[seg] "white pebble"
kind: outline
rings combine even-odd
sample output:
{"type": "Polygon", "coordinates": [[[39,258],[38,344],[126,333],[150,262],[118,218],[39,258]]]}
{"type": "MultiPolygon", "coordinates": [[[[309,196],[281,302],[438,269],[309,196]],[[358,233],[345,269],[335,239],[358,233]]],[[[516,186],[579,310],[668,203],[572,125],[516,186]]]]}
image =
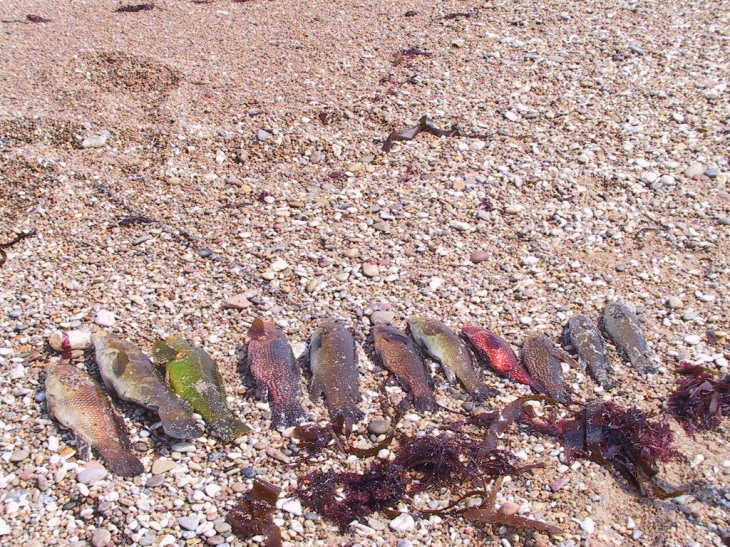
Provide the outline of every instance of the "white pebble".
{"type": "Polygon", "coordinates": [[[222,487],[217,484],[213,483],[206,485],[205,490],[206,494],[210,497],[213,498],[222,490],[222,487]]]}
{"type": "Polygon", "coordinates": [[[404,513],[399,515],[392,520],[389,525],[391,529],[397,532],[403,532],[411,529],[415,527],[415,522],[413,518],[410,514],[404,513]]]}
{"type": "Polygon", "coordinates": [[[588,517],[586,519],[580,522],[580,526],[583,531],[590,535],[591,534],[595,531],[595,522],[592,518],[588,517]]]}
{"type": "Polygon", "coordinates": [[[430,280],[429,285],[430,290],[435,291],[441,287],[443,283],[443,279],[436,277],[435,277],[430,280]]]}
{"type": "Polygon", "coordinates": [[[2,519],[0,519],[0,536],[5,535],[7,535],[11,533],[11,529],[9,525],[2,519]]]}
{"type": "Polygon", "coordinates": [[[274,272],[279,272],[284,270],[288,268],[289,267],[288,263],[284,260],[279,258],[279,259],[275,260],[270,266],[270,270],[274,272]]]}
{"type": "Polygon", "coordinates": [[[690,345],[695,345],[699,344],[701,340],[700,336],[696,335],[689,335],[684,338],[684,342],[690,345]]]}
{"type": "Polygon", "coordinates": [[[285,498],[277,501],[276,508],[288,512],[297,516],[301,516],[303,513],[301,503],[298,499],[294,498],[285,498]]]}
{"type": "Polygon", "coordinates": [[[107,310],[99,310],[95,316],[94,322],[98,325],[104,327],[110,327],[114,325],[116,321],[115,313],[107,310]]]}

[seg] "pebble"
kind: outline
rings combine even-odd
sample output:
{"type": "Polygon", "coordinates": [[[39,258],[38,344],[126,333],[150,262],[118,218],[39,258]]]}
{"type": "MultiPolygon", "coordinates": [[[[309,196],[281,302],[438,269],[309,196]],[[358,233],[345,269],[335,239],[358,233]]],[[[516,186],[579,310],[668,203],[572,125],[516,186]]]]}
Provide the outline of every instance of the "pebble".
{"type": "Polygon", "coordinates": [[[200,516],[196,515],[191,515],[186,517],[182,517],[178,519],[178,523],[180,527],[190,531],[195,531],[200,523],[200,516]]]}
{"type": "Polygon", "coordinates": [[[11,533],[11,527],[7,524],[5,520],[0,518],[0,536],[7,535],[11,533]]]}
{"type": "Polygon", "coordinates": [[[588,517],[581,521],[580,526],[583,531],[590,535],[594,533],[595,529],[595,522],[592,518],[588,517]]]}
{"type": "Polygon", "coordinates": [[[643,56],[645,54],[644,50],[640,47],[636,45],[629,45],[629,49],[635,53],[641,56],[643,56]]]}
{"type": "Polygon", "coordinates": [[[475,251],[471,253],[470,257],[470,261],[475,264],[481,263],[489,258],[489,253],[485,251],[475,251]]]}
{"type": "Polygon", "coordinates": [[[372,325],[379,324],[390,324],[394,321],[395,317],[395,313],[391,311],[383,310],[379,310],[372,313],[369,317],[369,319],[372,325]]]}
{"type": "Polygon", "coordinates": [[[684,171],[684,175],[689,178],[691,178],[695,176],[703,173],[704,169],[703,165],[700,163],[695,163],[691,165],[684,171]]]}
{"type": "Polygon", "coordinates": [[[110,543],[111,539],[111,533],[104,528],[98,528],[92,536],[91,542],[94,547],[104,547],[110,543]]]}
{"type": "Polygon", "coordinates": [[[443,285],[444,281],[443,279],[437,277],[433,277],[429,282],[429,288],[432,292],[437,290],[443,285]]]}
{"type": "Polygon", "coordinates": [[[165,458],[159,458],[152,464],[151,473],[154,475],[159,475],[175,468],[177,464],[173,461],[165,458]]]}
{"type": "Polygon", "coordinates": [[[379,275],[379,266],[370,262],[364,262],[362,265],[362,271],[364,276],[370,277],[374,277],[379,275]]]}
{"type": "Polygon", "coordinates": [[[174,443],[171,447],[172,452],[188,453],[195,452],[196,448],[194,444],[186,442],[181,443],[174,443]]]}
{"type": "Polygon", "coordinates": [[[210,257],[213,253],[212,249],[207,248],[203,248],[197,253],[199,257],[204,258],[210,257]]]}
{"type": "Polygon", "coordinates": [[[670,309],[680,309],[683,307],[683,303],[681,299],[679,297],[675,296],[670,296],[667,301],[667,304],[670,309]]]}
{"type": "Polygon", "coordinates": [[[409,540],[407,539],[401,539],[397,541],[396,546],[397,547],[413,547],[413,543],[409,540]]]}
{"type": "Polygon", "coordinates": [[[17,463],[21,462],[27,459],[30,455],[30,451],[27,449],[22,449],[13,452],[10,456],[10,462],[17,463]]]}
{"type": "Polygon", "coordinates": [[[517,214],[521,213],[524,209],[525,208],[521,205],[517,204],[509,204],[505,209],[505,213],[510,214],[517,214]]]}
{"type": "Polygon", "coordinates": [[[412,516],[407,513],[403,513],[394,518],[390,523],[389,526],[391,529],[397,532],[403,532],[411,529],[415,527],[415,522],[412,516]]]}
{"type": "Polygon", "coordinates": [[[100,466],[94,465],[95,466],[88,467],[84,469],[78,474],[77,479],[79,483],[87,485],[102,480],[106,477],[108,473],[106,469],[100,466]]]}
{"type": "Polygon", "coordinates": [[[133,246],[137,246],[143,243],[152,239],[152,236],[148,235],[144,235],[134,240],[132,243],[133,246]]]}
{"type": "Polygon", "coordinates": [[[164,483],[164,477],[161,475],[154,475],[148,479],[145,484],[146,488],[154,488],[160,486],[164,483]]]}
{"type": "Polygon", "coordinates": [[[257,132],[256,137],[259,142],[263,142],[271,138],[272,136],[270,133],[260,128],[257,132]]]}
{"type": "Polygon", "coordinates": [[[721,225],[730,225],[730,217],[723,217],[719,219],[718,222],[721,225]]]}
{"type": "Polygon", "coordinates": [[[284,260],[280,258],[276,260],[270,265],[270,270],[274,272],[280,272],[289,268],[289,264],[284,260]]]}
{"type": "Polygon", "coordinates": [[[109,327],[113,326],[116,322],[116,318],[114,313],[110,311],[106,310],[99,310],[96,314],[94,319],[94,323],[102,327],[109,327]]]}
{"type": "Polygon", "coordinates": [[[514,122],[518,120],[519,116],[513,112],[509,111],[504,112],[504,117],[508,120],[514,122]]]}
{"type": "Polygon", "coordinates": [[[460,221],[450,221],[450,226],[459,231],[467,231],[471,229],[471,227],[469,223],[460,221]]]}
{"type": "Polygon", "coordinates": [[[299,499],[293,498],[286,498],[277,500],[276,507],[277,508],[300,517],[303,513],[301,503],[299,499]]]}
{"type": "Polygon", "coordinates": [[[103,134],[84,138],[81,143],[81,148],[96,148],[105,146],[110,135],[110,132],[104,132],[103,134]]]}
{"type": "Polygon", "coordinates": [[[224,306],[228,308],[242,310],[247,308],[251,306],[252,304],[244,294],[239,294],[232,296],[225,300],[224,306]]]}
{"type": "Polygon", "coordinates": [[[377,419],[371,421],[368,426],[368,430],[370,434],[377,435],[382,435],[387,434],[390,430],[390,422],[387,420],[383,420],[377,419]]]}
{"type": "Polygon", "coordinates": [[[689,345],[696,345],[700,343],[701,339],[699,335],[689,335],[684,338],[684,342],[688,344],[689,345]]]}

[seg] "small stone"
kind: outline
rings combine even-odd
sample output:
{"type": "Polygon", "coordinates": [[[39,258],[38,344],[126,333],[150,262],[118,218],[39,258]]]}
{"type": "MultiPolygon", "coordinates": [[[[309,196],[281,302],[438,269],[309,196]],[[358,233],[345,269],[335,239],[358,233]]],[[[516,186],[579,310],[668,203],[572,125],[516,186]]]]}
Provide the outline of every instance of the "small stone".
{"type": "Polygon", "coordinates": [[[256,137],[259,142],[263,142],[271,138],[272,135],[268,132],[262,129],[261,129],[257,131],[256,137]]]}
{"type": "Polygon", "coordinates": [[[444,280],[440,278],[436,277],[433,277],[429,282],[429,288],[431,291],[435,291],[439,289],[443,284],[444,280]]]}
{"type": "Polygon", "coordinates": [[[385,310],[379,310],[374,312],[370,315],[369,319],[372,325],[381,324],[391,324],[395,318],[394,312],[385,310]]]}
{"type": "Polygon", "coordinates": [[[696,335],[689,335],[684,338],[684,342],[688,344],[689,345],[695,345],[699,344],[701,340],[700,336],[696,335]]]}
{"type": "Polygon", "coordinates": [[[148,479],[145,484],[146,488],[154,488],[160,486],[164,483],[164,477],[161,475],[154,475],[148,479]]]}
{"type": "Polygon", "coordinates": [[[0,536],[7,535],[11,533],[11,527],[2,519],[0,519],[0,536]]]}
{"type": "Polygon", "coordinates": [[[588,156],[584,155],[580,155],[576,158],[578,162],[582,164],[586,164],[589,160],[588,156]]]}
{"type": "Polygon", "coordinates": [[[516,504],[512,502],[505,502],[499,507],[498,512],[499,514],[507,516],[516,514],[520,510],[520,505],[516,504]]]}
{"type": "Polygon", "coordinates": [[[362,163],[358,162],[353,162],[355,163],[351,163],[346,166],[346,170],[353,173],[357,173],[363,169],[363,167],[362,163]]]}
{"type": "Polygon", "coordinates": [[[676,185],[676,181],[674,177],[670,175],[665,174],[660,177],[659,181],[666,186],[674,186],[676,185]]]}
{"type": "Polygon", "coordinates": [[[197,253],[201,258],[205,258],[210,257],[213,253],[212,249],[207,248],[203,248],[197,253]]]}
{"type": "Polygon", "coordinates": [[[288,263],[284,260],[280,258],[279,258],[273,262],[270,266],[270,270],[274,272],[280,272],[288,268],[290,268],[289,267],[288,263]]]}
{"type": "Polygon", "coordinates": [[[704,172],[704,166],[698,162],[691,165],[684,171],[684,175],[689,178],[691,178],[704,172]]]}
{"type": "Polygon", "coordinates": [[[401,539],[397,541],[396,546],[397,547],[413,547],[413,543],[409,540],[405,539],[401,539]]]}
{"type": "Polygon", "coordinates": [[[99,310],[96,314],[94,319],[94,323],[102,327],[110,327],[114,325],[116,321],[115,313],[107,310],[99,310]]]}
{"type": "Polygon", "coordinates": [[[206,494],[207,495],[212,498],[216,497],[221,491],[222,489],[223,488],[219,485],[214,483],[210,483],[205,486],[205,490],[206,494]]]}
{"type": "Polygon", "coordinates": [[[514,122],[518,120],[519,116],[513,112],[509,111],[504,112],[504,117],[508,120],[514,122]]]}
{"type": "Polygon", "coordinates": [[[485,251],[475,251],[471,253],[470,257],[470,261],[475,264],[481,263],[489,258],[489,253],[485,251]]]}
{"type": "Polygon", "coordinates": [[[628,46],[630,50],[639,55],[642,56],[645,54],[644,50],[640,47],[636,45],[630,45],[628,46]]]}
{"type": "Polygon", "coordinates": [[[463,191],[466,187],[466,183],[462,180],[457,180],[452,183],[452,189],[458,191],[463,191]]]}
{"type": "Polygon", "coordinates": [[[367,277],[376,277],[379,273],[379,267],[378,265],[368,261],[365,261],[362,266],[362,273],[367,277]]]}
{"type": "Polygon", "coordinates": [[[680,309],[683,307],[683,303],[681,299],[679,297],[675,296],[670,296],[667,301],[667,304],[670,309],[680,309]]]}
{"type": "Polygon", "coordinates": [[[21,462],[25,460],[29,457],[30,453],[29,449],[22,449],[13,452],[10,456],[10,462],[17,463],[21,462]]]}
{"type": "Polygon", "coordinates": [[[459,231],[467,231],[471,229],[471,227],[469,223],[461,221],[452,221],[449,223],[451,227],[459,231]]]}
{"type": "Polygon", "coordinates": [[[730,225],[730,217],[723,217],[718,220],[718,223],[721,225],[730,225]]]}
{"type": "Polygon", "coordinates": [[[227,176],[224,183],[238,187],[242,187],[243,183],[242,182],[238,177],[232,176],[227,176]]]}
{"type": "Polygon", "coordinates": [[[110,135],[106,132],[100,135],[89,137],[85,137],[81,143],[81,148],[92,148],[103,147],[107,142],[109,136],[110,135]]]}
{"type": "Polygon", "coordinates": [[[277,499],[276,508],[298,516],[301,516],[303,513],[301,503],[298,499],[294,498],[285,498],[278,500],[277,499]]]}
{"type": "Polygon", "coordinates": [[[182,517],[178,519],[178,523],[180,527],[190,531],[195,531],[199,524],[201,518],[197,515],[190,515],[192,516],[182,517]]]}
{"type": "Polygon", "coordinates": [[[533,319],[531,318],[533,317],[525,316],[519,319],[520,324],[527,325],[531,324],[533,319]]]}
{"type": "Polygon", "coordinates": [[[595,529],[595,522],[592,518],[588,517],[586,519],[580,522],[580,526],[583,531],[590,535],[590,534],[594,533],[595,529]]]}
{"type": "Polygon", "coordinates": [[[382,435],[387,434],[390,430],[390,422],[387,420],[381,420],[377,419],[371,421],[368,426],[368,430],[370,434],[377,435],[382,435]]]}
{"type": "Polygon", "coordinates": [[[176,464],[174,461],[164,458],[160,458],[152,464],[151,471],[153,475],[159,475],[175,468],[176,464]]]}
{"type": "Polygon", "coordinates": [[[104,528],[98,528],[92,536],[91,542],[94,547],[104,547],[110,543],[111,539],[111,533],[104,528]]]}
{"type": "Polygon", "coordinates": [[[399,515],[392,520],[389,525],[391,529],[397,532],[403,532],[411,529],[415,527],[415,522],[413,518],[410,514],[404,513],[399,515]]]}
{"type": "Polygon", "coordinates": [[[509,204],[505,209],[505,213],[508,214],[518,214],[524,210],[524,206],[517,204],[509,204]]]}
{"type": "Polygon", "coordinates": [[[102,467],[98,466],[92,466],[84,469],[78,474],[77,479],[79,483],[88,485],[98,481],[102,480],[106,477],[108,473],[106,469],[102,467]]]}
{"type": "Polygon", "coordinates": [[[186,453],[195,452],[196,448],[194,444],[185,442],[181,443],[175,443],[171,446],[171,450],[174,452],[186,453]]]}
{"type": "Polygon", "coordinates": [[[228,298],[223,305],[227,308],[242,310],[247,308],[251,306],[251,303],[245,295],[246,294],[238,294],[228,298]]]}
{"type": "Polygon", "coordinates": [[[133,246],[137,246],[153,238],[149,235],[145,235],[138,238],[133,241],[132,244],[133,246]]]}
{"type": "Polygon", "coordinates": [[[214,529],[220,534],[224,534],[229,532],[233,529],[232,528],[230,524],[226,522],[221,522],[214,525],[214,529]]]}

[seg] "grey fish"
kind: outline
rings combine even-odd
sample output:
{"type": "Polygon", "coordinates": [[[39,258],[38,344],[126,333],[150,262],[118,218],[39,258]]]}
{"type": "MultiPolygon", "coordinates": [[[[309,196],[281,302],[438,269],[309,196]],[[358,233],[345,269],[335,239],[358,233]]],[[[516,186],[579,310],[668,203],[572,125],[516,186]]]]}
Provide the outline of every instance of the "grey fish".
{"type": "Polygon", "coordinates": [[[81,459],[89,460],[92,447],[101,455],[114,474],[126,477],[136,476],[144,472],[144,465],[130,450],[131,446],[123,420],[114,410],[111,403],[99,384],[88,374],[71,365],[58,363],[52,363],[47,367],[45,384],[48,412],[65,427],[72,430],[77,439],[77,450],[81,459]]]}
{"type": "Polygon", "coordinates": [[[100,330],[92,334],[92,342],[94,346],[96,359],[104,384],[121,399],[137,404],[154,411],[158,412],[165,434],[180,439],[190,439],[200,437],[203,432],[185,405],[165,382],[156,365],[137,347],[132,343],[100,330]]]}
{"type": "Polygon", "coordinates": [[[612,303],[605,308],[602,319],[603,330],[614,343],[621,354],[630,361],[631,365],[640,373],[649,373],[654,371],[654,367],[651,361],[651,353],[648,349],[646,339],[638,319],[634,313],[624,304],[612,303]]]}
{"type": "Polygon", "coordinates": [[[284,333],[273,322],[265,322],[257,317],[248,332],[249,340],[247,356],[247,365],[256,383],[257,394],[268,399],[271,407],[273,428],[281,429],[296,425],[304,421],[305,415],[301,402],[300,370],[284,333]]]}
{"type": "Polygon", "coordinates": [[[412,395],[414,406],[417,411],[436,411],[438,407],[432,388],[432,383],[420,354],[409,337],[393,326],[377,323],[374,327],[374,341],[375,351],[384,365],[412,395]]]}
{"type": "Polygon", "coordinates": [[[449,382],[454,383],[458,378],[473,398],[479,401],[495,396],[497,392],[485,384],[476,373],[472,354],[463,340],[447,326],[438,320],[414,317],[410,317],[408,321],[411,335],[419,347],[428,355],[440,363],[449,382]]]}
{"type": "Polygon", "coordinates": [[[362,419],[364,415],[356,405],[361,399],[359,391],[359,374],[356,366],[357,358],[354,339],[346,328],[332,321],[325,321],[313,332],[309,350],[309,362],[313,380],[310,385],[310,397],[315,398],[324,395],[330,416],[336,425],[338,419],[344,419],[344,426],[346,431],[352,430],[352,425],[362,419]]]}
{"type": "Polygon", "coordinates": [[[617,382],[610,377],[613,372],[607,357],[605,344],[599,330],[586,315],[576,314],[569,320],[567,333],[570,343],[578,354],[578,360],[581,370],[588,368],[595,379],[604,389],[610,390],[617,386],[617,382]]]}
{"type": "Polygon", "coordinates": [[[559,360],[575,365],[575,361],[563,351],[555,346],[547,337],[541,334],[531,334],[524,340],[521,352],[522,362],[538,385],[538,391],[547,394],[558,402],[568,404],[572,402],[570,394],[562,376],[562,368],[559,360]]]}

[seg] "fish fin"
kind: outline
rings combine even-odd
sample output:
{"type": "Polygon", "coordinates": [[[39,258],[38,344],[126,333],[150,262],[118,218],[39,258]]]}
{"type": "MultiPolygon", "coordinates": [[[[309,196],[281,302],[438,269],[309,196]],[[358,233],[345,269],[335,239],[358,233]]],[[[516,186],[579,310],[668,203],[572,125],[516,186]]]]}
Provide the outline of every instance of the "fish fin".
{"type": "Polygon", "coordinates": [[[113,443],[107,443],[96,448],[111,469],[113,474],[124,477],[133,477],[144,473],[145,469],[143,464],[136,456],[126,449],[121,444],[113,443]]]}
{"type": "Polygon", "coordinates": [[[279,430],[298,425],[305,421],[305,414],[303,409],[297,401],[294,401],[285,405],[271,405],[272,421],[273,428],[279,430]]]}
{"type": "Polygon", "coordinates": [[[440,361],[440,365],[448,382],[452,384],[456,382],[457,376],[453,368],[441,362],[440,361]]]}
{"type": "Polygon", "coordinates": [[[197,423],[193,418],[182,406],[172,403],[168,403],[160,406],[158,413],[163,424],[163,429],[166,434],[177,439],[193,439],[201,436],[203,432],[197,423]]]}
{"type": "Polygon", "coordinates": [[[76,452],[77,458],[86,461],[91,461],[91,445],[89,440],[85,437],[77,433],[75,436],[76,444],[76,452]]]}
{"type": "Polygon", "coordinates": [[[553,346],[549,348],[549,353],[554,357],[572,366],[578,366],[578,363],[569,355],[565,351],[557,347],[553,346]]]}
{"type": "Polygon", "coordinates": [[[173,360],[175,358],[176,350],[165,341],[159,341],[154,344],[153,349],[152,355],[154,360],[159,363],[166,363],[173,360]]]}
{"type": "Polygon", "coordinates": [[[113,368],[112,366],[114,377],[120,378],[125,372],[126,368],[129,364],[129,360],[128,355],[124,352],[113,350],[116,354],[114,357],[113,368]]]}
{"type": "Polygon", "coordinates": [[[323,392],[322,388],[317,380],[316,376],[313,375],[310,382],[309,387],[309,395],[312,402],[317,402],[322,399],[323,392]]]}

